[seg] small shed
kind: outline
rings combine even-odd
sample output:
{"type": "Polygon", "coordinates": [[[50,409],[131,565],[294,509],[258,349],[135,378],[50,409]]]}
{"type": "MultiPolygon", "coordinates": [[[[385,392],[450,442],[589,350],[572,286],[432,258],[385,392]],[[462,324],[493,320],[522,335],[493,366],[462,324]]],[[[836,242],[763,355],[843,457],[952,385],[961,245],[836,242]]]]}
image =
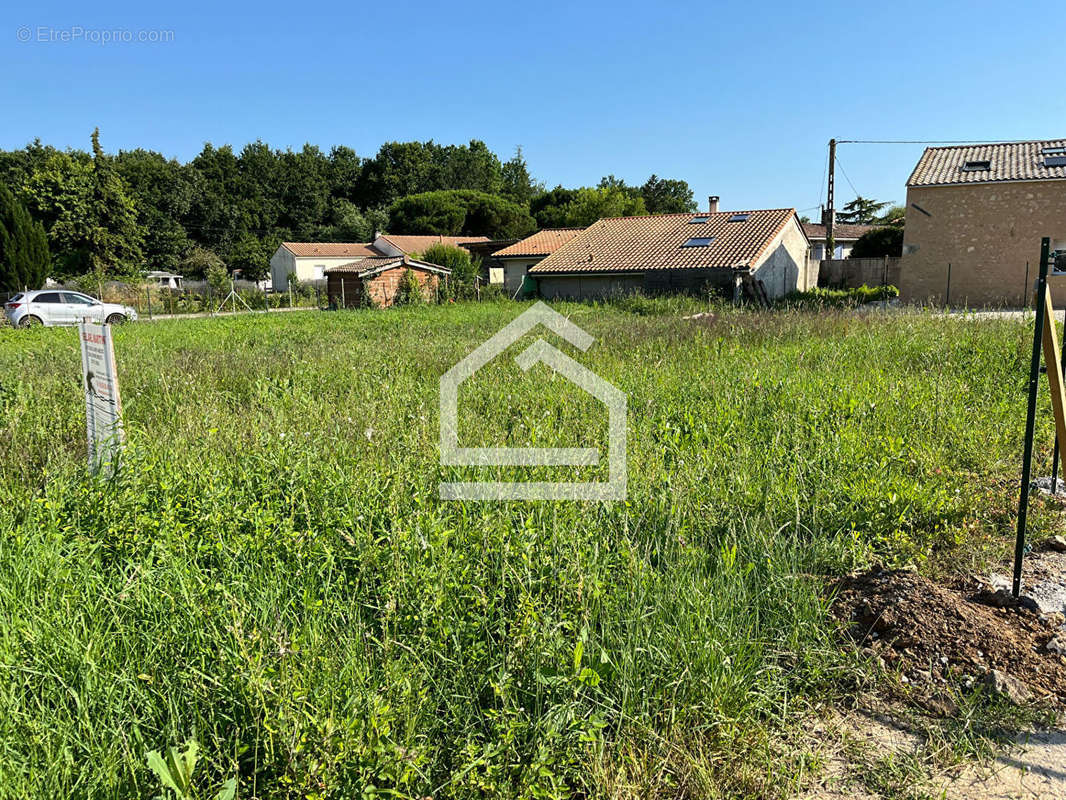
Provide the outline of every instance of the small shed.
{"type": "Polygon", "coordinates": [[[410,269],[418,282],[424,298],[431,301],[436,298],[440,280],[452,274],[448,268],[403,256],[368,256],[326,270],[328,302],[331,308],[352,308],[366,306],[386,307],[394,305],[405,273],[410,269]]]}

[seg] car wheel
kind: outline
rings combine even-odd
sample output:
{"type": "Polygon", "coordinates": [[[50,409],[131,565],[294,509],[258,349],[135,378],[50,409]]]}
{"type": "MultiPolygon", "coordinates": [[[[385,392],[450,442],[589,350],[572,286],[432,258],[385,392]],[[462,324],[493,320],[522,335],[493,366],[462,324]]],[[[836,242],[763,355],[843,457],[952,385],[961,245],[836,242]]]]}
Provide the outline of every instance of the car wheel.
{"type": "Polygon", "coordinates": [[[113,313],[106,318],[106,323],[114,325],[119,325],[124,323],[128,320],[123,314],[117,313],[113,313]]]}
{"type": "Polygon", "coordinates": [[[28,328],[42,325],[43,321],[39,317],[32,315],[27,315],[20,320],[19,325],[20,328],[28,328]]]}

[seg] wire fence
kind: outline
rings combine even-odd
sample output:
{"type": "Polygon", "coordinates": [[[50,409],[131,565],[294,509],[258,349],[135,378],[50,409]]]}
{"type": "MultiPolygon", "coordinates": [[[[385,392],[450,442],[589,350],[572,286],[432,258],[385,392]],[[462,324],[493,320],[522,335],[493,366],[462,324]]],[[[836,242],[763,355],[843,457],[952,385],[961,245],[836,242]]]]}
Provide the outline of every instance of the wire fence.
{"type": "MultiPolygon", "coordinates": [[[[115,303],[132,307],[142,316],[149,318],[195,314],[210,314],[252,310],[257,311],[327,308],[326,280],[305,281],[291,284],[281,291],[267,290],[254,282],[238,280],[216,286],[205,280],[183,280],[179,288],[159,286],[150,282],[139,284],[120,281],[90,281],[85,278],[46,286],[49,291],[74,291],[89,295],[108,303],[115,303]]],[[[23,293],[17,291],[0,292],[0,305],[23,293]]]]}

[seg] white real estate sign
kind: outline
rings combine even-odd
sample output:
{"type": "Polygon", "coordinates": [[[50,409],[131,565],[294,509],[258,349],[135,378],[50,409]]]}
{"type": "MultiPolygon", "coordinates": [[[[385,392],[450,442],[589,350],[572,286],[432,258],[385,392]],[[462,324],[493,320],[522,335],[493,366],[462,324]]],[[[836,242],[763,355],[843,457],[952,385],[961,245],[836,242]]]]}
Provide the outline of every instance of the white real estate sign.
{"type": "Polygon", "coordinates": [[[121,404],[110,325],[84,321],[79,326],[83,371],[83,388],[85,388],[89,470],[94,473],[101,471],[111,475],[116,468],[124,439],[121,415],[121,404]]]}

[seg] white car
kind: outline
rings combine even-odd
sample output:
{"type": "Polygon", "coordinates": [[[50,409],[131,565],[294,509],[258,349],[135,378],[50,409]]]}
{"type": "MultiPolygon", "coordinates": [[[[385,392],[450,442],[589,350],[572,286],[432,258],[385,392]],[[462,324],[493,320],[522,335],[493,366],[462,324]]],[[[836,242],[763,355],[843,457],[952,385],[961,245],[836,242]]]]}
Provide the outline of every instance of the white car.
{"type": "Polygon", "coordinates": [[[46,290],[27,291],[14,295],[4,306],[5,314],[12,325],[16,327],[74,325],[88,317],[95,321],[118,324],[137,319],[137,312],[132,308],[125,305],[106,303],[81,293],[67,290],[46,290]]]}

